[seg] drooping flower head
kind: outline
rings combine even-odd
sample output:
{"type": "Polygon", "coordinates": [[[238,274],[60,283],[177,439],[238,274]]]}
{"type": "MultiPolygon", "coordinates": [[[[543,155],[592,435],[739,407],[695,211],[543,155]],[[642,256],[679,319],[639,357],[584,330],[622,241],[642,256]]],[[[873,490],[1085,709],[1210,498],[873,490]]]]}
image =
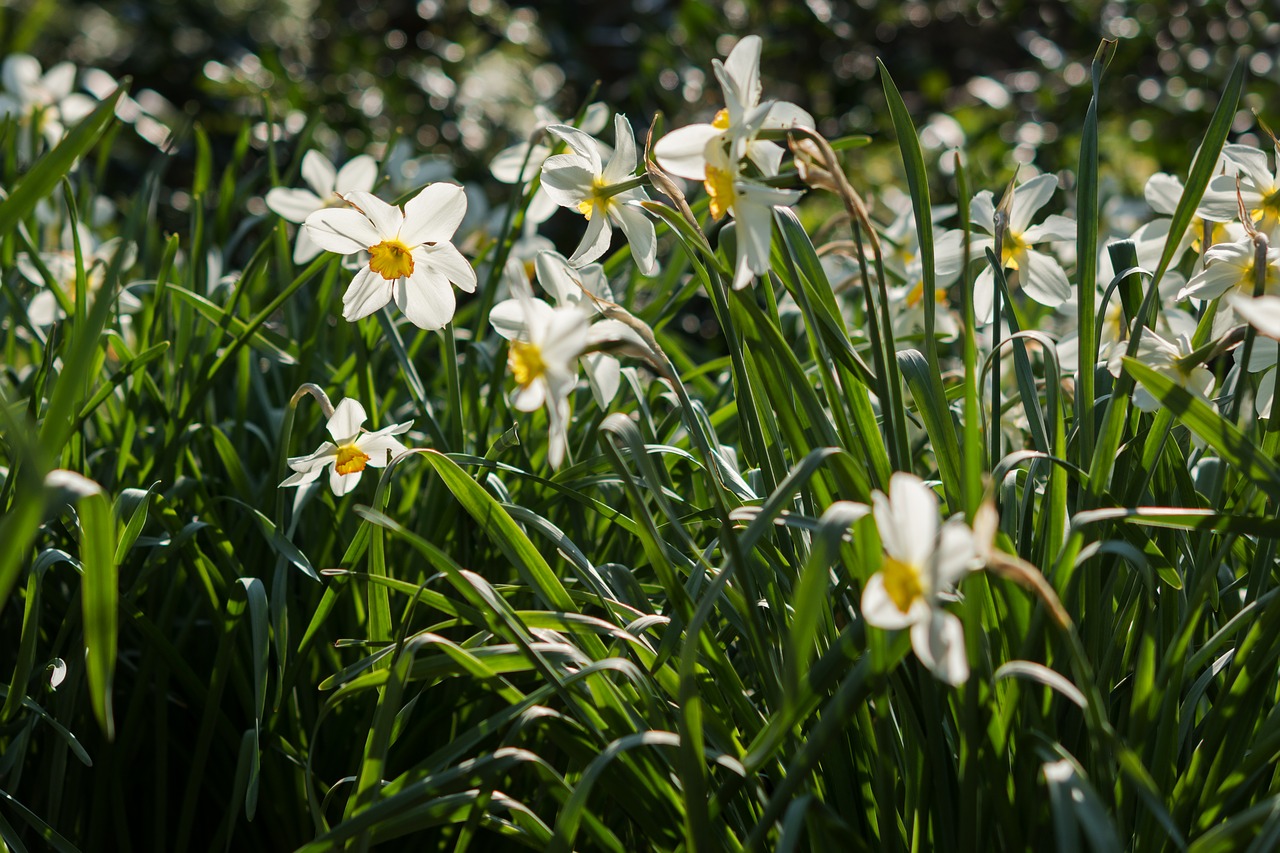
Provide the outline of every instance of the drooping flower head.
{"type": "Polygon", "coordinates": [[[577,383],[577,366],[579,357],[587,346],[590,316],[581,305],[574,303],[553,307],[546,302],[534,298],[528,283],[512,281],[515,298],[495,306],[491,313],[490,322],[499,334],[510,341],[508,352],[508,368],[517,385],[510,402],[520,411],[531,412],[546,405],[549,429],[548,461],[554,469],[560,466],[567,450],[567,429],[570,416],[569,396],[577,383]]]}
{"type": "Polygon", "coordinates": [[[316,480],[325,467],[329,467],[329,485],[335,495],[343,496],[357,487],[366,466],[380,468],[407,449],[395,436],[403,434],[411,428],[412,422],[398,423],[375,432],[367,432],[361,428],[367,417],[363,407],[356,399],[346,398],[340,402],[325,425],[332,439],[310,455],[288,458],[288,464],[295,473],[280,483],[281,487],[299,486],[316,480]]]}
{"type": "Polygon", "coordinates": [[[471,266],[450,241],[466,213],[467,201],[463,188],[454,184],[438,183],[427,186],[401,209],[365,192],[349,192],[344,197],[352,208],[319,210],[308,216],[304,225],[320,248],[346,255],[362,251],[368,252],[368,262],[361,267],[343,296],[343,317],[351,322],[367,316],[393,301],[417,327],[427,330],[439,329],[452,320],[456,305],[453,286],[473,293],[477,279],[471,266]]]}

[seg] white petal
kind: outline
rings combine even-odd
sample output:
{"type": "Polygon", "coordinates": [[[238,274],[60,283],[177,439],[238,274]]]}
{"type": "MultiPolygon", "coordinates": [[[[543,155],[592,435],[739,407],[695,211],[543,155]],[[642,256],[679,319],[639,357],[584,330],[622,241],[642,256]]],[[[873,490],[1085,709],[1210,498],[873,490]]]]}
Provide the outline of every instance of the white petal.
{"type": "Polygon", "coordinates": [[[309,150],[304,154],[301,167],[301,173],[304,180],[319,197],[326,198],[335,191],[336,175],[333,165],[325,157],[315,150],[309,150]]]}
{"type": "MultiPolygon", "coordinates": [[[[896,472],[891,476],[889,497],[892,513],[891,523],[895,529],[899,551],[889,553],[898,559],[918,567],[925,567],[929,562],[935,549],[939,518],[939,501],[933,490],[917,477],[905,472],[896,472]]],[[[877,515],[877,528],[883,533],[885,527],[877,515]]]]}
{"type": "Polygon", "coordinates": [[[767,128],[783,128],[794,127],[815,128],[816,124],[811,114],[794,104],[786,101],[775,101],[770,110],[764,125],[767,128]]]}
{"type": "Polygon", "coordinates": [[[337,173],[333,190],[340,194],[356,191],[363,191],[368,192],[372,190],[377,179],[377,164],[373,157],[363,154],[352,158],[337,173]]]}
{"type": "Polygon", "coordinates": [[[517,388],[512,398],[512,405],[518,410],[526,412],[535,411],[543,405],[547,398],[547,392],[546,383],[540,380],[536,380],[525,387],[517,388]]]}
{"type": "Polygon", "coordinates": [[[766,275],[770,268],[770,252],[773,218],[771,207],[765,206],[740,198],[734,210],[737,225],[736,234],[739,258],[745,256],[751,271],[757,275],[766,275]]]}
{"type": "Polygon", "coordinates": [[[935,592],[951,589],[967,573],[973,568],[976,555],[973,531],[962,521],[953,518],[942,525],[935,554],[933,585],[935,592]]]}
{"type": "Polygon", "coordinates": [[[443,274],[427,270],[415,270],[415,274],[407,279],[401,278],[394,287],[395,301],[405,315],[418,327],[425,330],[440,329],[453,319],[456,303],[453,288],[443,274]]]}
{"type": "Polygon", "coordinates": [[[1035,213],[1049,201],[1058,186],[1057,176],[1050,174],[1041,174],[1015,189],[1010,209],[1009,230],[1018,234],[1026,231],[1035,213]]]}
{"type": "MultiPolygon", "coordinates": [[[[971,223],[985,230],[989,233],[994,233],[994,219],[995,207],[992,193],[988,190],[983,190],[974,195],[971,201],[970,208],[971,223]]],[[[981,257],[976,253],[973,257],[981,257]]]]}
{"type": "Polygon", "coordinates": [[[343,295],[343,317],[351,323],[368,316],[385,306],[392,298],[393,284],[366,266],[359,270],[343,295]]]}
{"type": "Polygon", "coordinates": [[[542,251],[535,257],[535,270],[538,281],[542,287],[552,298],[557,305],[577,303],[584,298],[583,289],[579,282],[580,273],[572,268],[568,261],[559,253],[552,251],[542,251]]]}
{"type": "Polygon", "coordinates": [[[723,63],[728,76],[732,79],[746,107],[758,103],[761,91],[759,76],[759,66],[762,44],[760,37],[755,35],[748,35],[737,43],[723,63]]]}
{"type": "Polygon", "coordinates": [[[579,126],[585,133],[594,135],[600,132],[607,125],[610,109],[608,105],[602,102],[593,102],[587,106],[579,126]]]}
{"type": "Polygon", "coordinates": [[[761,171],[764,176],[776,176],[779,172],[784,153],[784,148],[772,142],[761,140],[752,140],[747,145],[746,152],[747,156],[761,171]]]}
{"type": "Polygon", "coordinates": [[[400,209],[365,191],[353,191],[343,196],[346,200],[367,217],[379,236],[377,241],[367,244],[371,246],[388,239],[398,239],[404,220],[404,214],[400,209]]]}
{"type": "Polygon", "coordinates": [[[633,131],[629,122],[623,114],[617,113],[614,118],[615,132],[615,149],[603,171],[603,176],[607,184],[619,183],[632,177],[637,165],[637,150],[633,131]]]}
{"type": "Polygon", "coordinates": [[[1220,262],[1211,264],[1190,279],[1178,296],[1179,299],[1190,297],[1201,299],[1212,299],[1220,296],[1233,287],[1239,285],[1243,280],[1241,268],[1231,263],[1220,262]]]}
{"type": "Polygon", "coordinates": [[[1155,173],[1149,178],[1144,190],[1144,196],[1149,206],[1157,213],[1169,216],[1173,215],[1184,188],[1182,182],[1176,177],[1167,173],[1155,173]]]}
{"type": "Polygon", "coordinates": [[[568,400],[552,401],[547,410],[549,431],[548,440],[548,462],[554,470],[562,464],[567,451],[567,430],[570,413],[568,400]]]}
{"type": "Polygon", "coordinates": [[[1042,223],[1031,227],[1022,232],[1022,238],[1027,244],[1032,245],[1044,242],[1071,241],[1076,239],[1077,227],[1076,221],[1058,214],[1051,214],[1042,223]]]}
{"type": "Polygon", "coordinates": [[[305,228],[298,228],[293,255],[293,262],[299,265],[308,263],[320,254],[323,250],[314,240],[311,235],[311,231],[305,228]]]}
{"type": "Polygon", "coordinates": [[[318,479],[323,469],[323,466],[319,466],[303,471],[297,471],[278,484],[278,488],[291,487],[304,485],[318,479]]]}
{"type": "Polygon", "coordinates": [[[596,260],[604,254],[609,248],[612,232],[608,215],[597,215],[587,222],[587,227],[583,237],[573,255],[568,261],[573,265],[584,265],[596,260]]]}
{"type": "Polygon", "coordinates": [[[1019,271],[1021,288],[1036,302],[1049,307],[1055,307],[1060,305],[1071,297],[1071,287],[1064,270],[1056,260],[1047,254],[1028,249],[1023,253],[1024,261],[1019,271]]]}
{"type": "Polygon", "coordinates": [[[363,473],[359,471],[347,474],[339,474],[335,464],[330,470],[330,485],[331,489],[335,495],[340,497],[346,495],[357,487],[363,473]]]}
{"type": "Polygon", "coordinates": [[[55,103],[68,97],[74,85],[76,66],[69,61],[63,61],[53,66],[44,76],[41,83],[55,103]]]}
{"type": "Polygon", "coordinates": [[[598,173],[593,171],[579,158],[568,155],[558,155],[548,159],[542,166],[542,187],[552,199],[560,206],[576,209],[579,203],[590,197],[593,191],[593,182],[598,173]]]}
{"type": "Polygon", "coordinates": [[[532,179],[538,172],[543,162],[550,153],[550,149],[543,145],[535,145],[527,141],[507,148],[494,157],[490,164],[490,172],[497,181],[507,184],[524,183],[532,179]]]}
{"type": "Polygon", "coordinates": [[[546,131],[564,142],[576,157],[585,161],[582,165],[594,175],[602,173],[603,169],[598,143],[589,135],[581,130],[567,125],[550,125],[546,131]]]}
{"type": "Polygon", "coordinates": [[[1253,183],[1253,189],[1265,192],[1271,188],[1274,181],[1267,164],[1267,153],[1251,146],[1235,144],[1224,145],[1223,154],[1239,168],[1242,174],[1242,183],[1246,184],[1253,183]]]}
{"type": "Polygon", "coordinates": [[[721,131],[709,124],[693,124],[673,131],[664,135],[654,146],[653,153],[661,167],[672,174],[687,179],[701,181],[705,180],[705,162],[704,152],[709,141],[721,135],[721,131]]]}
{"type": "Polygon", "coordinates": [[[509,299],[498,303],[491,308],[489,319],[491,325],[500,336],[508,340],[527,339],[528,331],[524,313],[519,300],[509,299]]]}
{"type": "Polygon", "coordinates": [[[460,289],[468,293],[476,291],[477,278],[474,270],[464,256],[450,242],[442,242],[432,246],[420,246],[413,251],[414,259],[424,259],[429,268],[444,275],[448,280],[460,289]]]}
{"type": "Polygon", "coordinates": [[[363,213],[352,208],[330,208],[316,211],[306,218],[304,225],[317,245],[326,250],[345,255],[367,249],[383,241],[383,237],[363,213]]]}
{"type": "Polygon", "coordinates": [[[461,186],[444,182],[432,184],[426,187],[404,206],[404,223],[399,233],[401,241],[411,247],[430,242],[445,242],[451,239],[465,216],[467,209],[467,200],[465,192],[461,186]]]}
{"type": "Polygon", "coordinates": [[[77,123],[92,112],[97,106],[98,102],[87,95],[79,93],[74,93],[60,100],[58,108],[62,121],[68,125],[77,123]]]}
{"type": "MultiPolygon", "coordinates": [[[[1243,320],[1256,328],[1262,334],[1270,338],[1280,339],[1280,296],[1264,296],[1252,299],[1233,294],[1228,296],[1228,301],[1243,320]]],[[[1259,347],[1255,346],[1255,354],[1259,351],[1259,347]]]]}
{"type": "Polygon", "coordinates": [[[334,412],[326,424],[326,428],[335,441],[340,444],[348,442],[359,435],[360,429],[367,418],[366,412],[358,400],[349,397],[343,399],[335,408],[334,412]]]}
{"type": "Polygon", "coordinates": [[[317,195],[307,189],[277,188],[270,189],[265,197],[265,203],[270,210],[290,222],[301,223],[312,213],[323,208],[323,203],[317,195]]]}
{"type": "Polygon", "coordinates": [[[24,54],[12,54],[4,61],[0,75],[3,79],[4,88],[10,93],[19,97],[25,102],[30,102],[30,92],[39,82],[42,72],[40,62],[32,56],[24,54]]]}
{"type": "Polygon", "coordinates": [[[621,367],[618,359],[603,353],[592,353],[583,356],[581,362],[597,406],[606,411],[619,389],[621,367]]]}
{"type": "Polygon", "coordinates": [[[640,208],[628,203],[612,207],[610,214],[616,217],[631,246],[632,257],[643,275],[652,275],[657,271],[656,258],[656,239],[655,226],[640,208]]]}
{"type": "Polygon", "coordinates": [[[1257,390],[1255,400],[1255,410],[1260,418],[1270,418],[1274,401],[1277,371],[1271,370],[1264,375],[1260,381],[1257,390]]]}
{"type": "Polygon", "coordinates": [[[392,459],[407,451],[406,447],[397,439],[386,430],[360,436],[356,442],[357,447],[370,457],[367,464],[374,467],[386,467],[389,452],[392,459]]]}
{"type": "Polygon", "coordinates": [[[923,620],[912,626],[911,635],[913,648],[918,658],[937,678],[953,686],[964,683],[969,675],[969,671],[962,624],[956,615],[940,610],[934,610],[928,620],[923,620]]]}

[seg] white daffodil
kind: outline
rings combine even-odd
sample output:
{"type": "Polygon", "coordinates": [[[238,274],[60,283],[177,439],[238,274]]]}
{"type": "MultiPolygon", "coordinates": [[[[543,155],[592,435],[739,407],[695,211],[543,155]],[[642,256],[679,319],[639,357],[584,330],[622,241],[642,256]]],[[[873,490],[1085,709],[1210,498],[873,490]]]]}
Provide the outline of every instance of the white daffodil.
{"type": "MultiPolygon", "coordinates": [[[[884,254],[884,266],[898,285],[890,289],[890,298],[898,308],[893,313],[893,329],[895,338],[921,332],[924,327],[924,270],[912,207],[908,198],[900,197],[887,203],[896,213],[894,221],[881,232],[887,249],[884,254]]],[[[959,328],[947,302],[947,290],[958,278],[963,266],[963,231],[946,229],[935,232],[934,249],[935,283],[935,335],[947,339],[958,333],[959,328]]],[[[932,216],[934,223],[955,213],[954,205],[933,207],[932,216]]]]}
{"type": "MultiPolygon", "coordinates": [[[[1139,265],[1149,270],[1155,270],[1168,239],[1172,216],[1185,187],[1178,177],[1165,173],[1155,173],[1149,178],[1144,190],[1144,196],[1151,209],[1161,216],[1141,226],[1133,235],[1137,250],[1139,265]]],[[[1210,245],[1220,240],[1221,226],[1218,221],[1197,214],[1181,237],[1170,265],[1176,267],[1188,247],[1199,253],[1207,229],[1210,245]]]]}
{"type": "Polygon", "coordinates": [[[551,125],[547,131],[565,142],[571,152],[548,157],[542,167],[542,185],[557,204],[577,211],[588,220],[587,230],[569,262],[577,267],[600,258],[609,247],[613,223],[622,228],[631,246],[632,255],[644,275],[656,273],[656,237],[654,225],[634,202],[647,201],[649,197],[641,187],[619,188],[632,180],[638,162],[634,134],[626,117],[618,113],[615,117],[615,149],[607,164],[603,163],[599,147],[593,138],[581,130],[565,125],[551,125]]]}
{"type": "Polygon", "coordinates": [[[1280,156],[1275,170],[1269,167],[1267,153],[1248,145],[1229,144],[1223,147],[1223,155],[1238,171],[1238,176],[1234,174],[1219,175],[1212,180],[1200,204],[1199,211],[1204,218],[1225,222],[1238,219],[1241,200],[1247,213],[1257,230],[1275,239],[1280,236],[1280,156]],[[1239,181],[1237,194],[1237,176],[1239,181]]]}
{"type": "MultiPolygon", "coordinates": [[[[52,287],[59,288],[71,302],[75,301],[77,282],[77,268],[70,225],[63,232],[62,249],[39,252],[39,260],[53,279],[47,281],[36,262],[25,252],[18,254],[15,259],[18,272],[28,281],[43,288],[32,297],[27,309],[28,317],[33,325],[40,327],[52,325],[65,315],[52,287]]],[[[120,247],[121,241],[118,237],[99,242],[90,229],[81,223],[76,230],[85,271],[86,291],[91,294],[97,291],[105,278],[106,269],[120,247]]],[[[127,314],[141,309],[142,303],[126,290],[121,290],[117,298],[119,309],[127,314]]],[[[130,243],[123,247],[122,271],[132,267],[136,258],[136,247],[130,243]]]]}
{"type": "MultiPolygon", "coordinates": [[[[540,105],[534,108],[536,122],[530,139],[504,149],[490,162],[490,171],[494,178],[502,183],[512,185],[526,183],[539,173],[543,164],[552,153],[552,146],[545,141],[530,141],[536,132],[552,125],[565,124],[549,110],[540,105]]],[[[594,138],[608,123],[609,107],[600,101],[587,106],[578,128],[594,138]]],[[[540,185],[526,210],[526,222],[539,223],[546,221],[554,212],[558,206],[540,185]]]]}
{"type": "MultiPolygon", "coordinates": [[[[27,54],[19,53],[8,56],[0,67],[0,79],[3,83],[4,92],[0,94],[0,116],[13,116],[20,124],[30,123],[49,147],[56,145],[65,134],[67,127],[91,113],[95,105],[94,99],[85,94],[72,92],[77,68],[70,62],[64,60],[43,73],[39,60],[27,54]]],[[[19,144],[24,157],[31,155],[29,139],[21,139],[19,144]]]]}
{"type": "MultiPolygon", "coordinates": [[[[1057,187],[1057,177],[1044,173],[1014,189],[1000,259],[1003,266],[1016,272],[1016,283],[1035,301],[1048,307],[1058,307],[1071,296],[1071,286],[1061,265],[1054,257],[1030,247],[1048,242],[1070,241],[1076,239],[1076,221],[1054,213],[1037,225],[1031,225],[1033,216],[1049,201],[1057,187]]],[[[974,303],[976,318],[981,324],[992,320],[995,290],[995,272],[987,264],[974,282],[974,303]]],[[[971,222],[994,236],[996,210],[992,193],[984,189],[973,197],[971,207],[971,222]]],[[[992,240],[974,241],[974,257],[981,258],[986,248],[992,246],[992,240]]]]}
{"type": "Polygon", "coordinates": [[[939,525],[939,501],[934,492],[913,474],[898,472],[891,476],[888,496],[878,491],[872,494],[873,514],[885,552],[880,570],[868,580],[861,599],[861,608],[868,625],[888,630],[910,629],[913,649],[921,662],[943,681],[954,686],[965,682],[969,673],[962,625],[958,617],[943,609],[943,594],[978,563],[973,534],[963,521],[955,518],[939,525]]]}
{"type": "Polygon", "coordinates": [[[759,36],[751,35],[740,40],[723,63],[713,59],[713,70],[722,88],[725,105],[715,116],[712,122],[685,126],[666,134],[654,145],[654,157],[667,172],[692,180],[707,181],[707,147],[728,148],[735,163],[745,156],[767,177],[777,175],[785,150],[776,143],[756,138],[760,130],[800,126],[812,129],[815,125],[811,115],[793,103],[778,101],[760,104],[762,88],[759,73],[762,42],[759,36]]]}
{"type": "Polygon", "coordinates": [[[735,236],[737,246],[733,282],[733,289],[743,289],[757,277],[769,272],[774,208],[796,204],[802,194],[798,191],[775,188],[740,175],[727,150],[713,144],[708,146],[705,185],[711,200],[710,210],[715,220],[730,212],[737,224],[735,236]]]}
{"type": "Polygon", "coordinates": [[[554,469],[560,466],[567,450],[567,429],[570,418],[569,396],[577,383],[577,363],[588,342],[589,315],[578,304],[564,305],[554,308],[546,302],[534,298],[527,281],[511,282],[515,295],[510,308],[494,307],[490,320],[496,331],[509,340],[508,365],[517,386],[511,402],[520,411],[531,412],[546,405],[549,429],[548,461],[554,469]]]}
{"type": "Polygon", "coordinates": [[[1280,340],[1280,296],[1263,296],[1255,298],[1249,298],[1239,294],[1228,294],[1227,301],[1243,320],[1256,328],[1259,333],[1274,340],[1280,340]]]}
{"type": "Polygon", "coordinates": [[[312,455],[288,458],[288,464],[295,473],[280,483],[280,487],[299,486],[316,480],[326,466],[330,466],[329,485],[335,495],[344,496],[356,487],[366,466],[385,467],[389,460],[405,452],[407,448],[395,437],[409,431],[413,422],[396,424],[374,432],[367,432],[361,428],[367,417],[363,407],[356,399],[346,398],[340,402],[327,422],[326,428],[333,440],[324,442],[312,455]]]}
{"type": "MultiPolygon", "coordinates": [[[[1189,280],[1179,295],[1179,299],[1189,297],[1200,299],[1213,299],[1231,290],[1248,297],[1256,291],[1256,251],[1253,241],[1247,237],[1239,241],[1216,244],[1204,252],[1205,267],[1189,280]]],[[[1280,294],[1280,247],[1267,250],[1264,283],[1264,293],[1271,295],[1280,294]]]]}
{"type": "MultiPolygon", "coordinates": [[[[600,264],[590,264],[577,270],[561,255],[553,251],[545,251],[538,254],[534,262],[537,278],[546,292],[552,297],[555,307],[578,306],[589,318],[601,312],[592,297],[613,302],[613,293],[600,264]]],[[[602,352],[585,352],[580,359],[594,398],[601,409],[607,409],[620,387],[621,365],[616,357],[602,352]]],[[[506,339],[517,339],[524,333],[524,310],[520,299],[512,298],[496,304],[491,311],[490,320],[496,331],[506,339]]],[[[630,341],[634,334],[629,332],[616,321],[605,320],[592,323],[589,328],[586,349],[617,340],[630,341]]],[[[509,261],[506,276],[513,295],[521,287],[529,289],[529,280],[522,266],[509,261]]]]}
{"type": "Polygon", "coordinates": [[[322,249],[343,254],[368,251],[369,261],[358,272],[343,296],[343,318],[353,322],[374,313],[392,300],[416,326],[427,331],[441,328],[452,320],[456,306],[453,285],[469,293],[475,290],[477,278],[471,266],[450,241],[466,213],[467,201],[463,188],[454,184],[438,183],[427,186],[401,209],[365,192],[350,192],[343,197],[353,207],[344,209],[326,208],[311,214],[303,225],[322,249]]]}
{"type": "MultiPolygon", "coordinates": [[[[1172,380],[1178,385],[1207,402],[1209,392],[1215,381],[1214,374],[1201,364],[1189,364],[1188,357],[1192,351],[1190,340],[1186,334],[1180,334],[1172,341],[1167,340],[1148,328],[1143,330],[1135,358],[1140,362],[1172,380]]],[[[1141,411],[1152,412],[1160,408],[1161,402],[1139,383],[1132,396],[1133,404],[1141,411]]],[[[1121,359],[1126,355],[1126,348],[1115,347],[1107,368],[1117,378],[1123,368],[1121,359]]]]}
{"type": "MultiPolygon", "coordinates": [[[[343,196],[350,192],[371,192],[377,179],[377,163],[370,155],[357,155],[338,170],[319,152],[312,150],[303,155],[301,173],[309,189],[275,187],[264,196],[268,208],[289,222],[302,224],[313,212],[330,208],[344,208],[351,207],[343,196]]],[[[323,249],[313,240],[307,228],[299,228],[292,260],[298,264],[306,263],[320,254],[323,249]]]]}

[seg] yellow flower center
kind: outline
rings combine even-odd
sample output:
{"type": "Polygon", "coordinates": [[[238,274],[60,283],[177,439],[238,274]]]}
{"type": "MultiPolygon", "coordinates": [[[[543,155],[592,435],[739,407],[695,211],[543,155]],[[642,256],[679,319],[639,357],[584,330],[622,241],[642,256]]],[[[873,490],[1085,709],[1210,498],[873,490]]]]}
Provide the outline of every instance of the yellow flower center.
{"type": "Polygon", "coordinates": [[[906,563],[886,554],[881,567],[886,591],[892,601],[901,612],[906,613],[914,601],[922,597],[924,591],[920,579],[920,569],[912,564],[906,563]]]}
{"type": "Polygon", "coordinates": [[[1028,247],[1020,235],[1012,232],[1006,232],[1002,252],[1002,262],[1007,269],[1019,270],[1018,256],[1028,247]]]}
{"type": "Polygon", "coordinates": [[[370,457],[353,443],[339,446],[335,465],[337,472],[341,475],[347,475],[363,471],[370,457]]]}
{"type": "Polygon", "coordinates": [[[736,191],[734,187],[734,174],[729,171],[712,166],[708,164],[705,168],[705,176],[704,187],[709,197],[710,203],[710,211],[714,220],[719,220],[736,202],[736,191]]]}
{"type": "Polygon", "coordinates": [[[716,114],[711,123],[714,128],[721,130],[725,130],[729,128],[730,124],[729,114],[727,108],[721,108],[716,114]]]}
{"type": "Polygon", "coordinates": [[[414,261],[409,247],[397,239],[384,241],[369,248],[371,269],[382,276],[386,280],[394,280],[401,277],[412,275],[414,268],[414,261]]]}
{"type": "MultiPolygon", "coordinates": [[[[908,308],[916,308],[923,302],[924,286],[923,281],[918,281],[908,293],[905,298],[906,303],[908,308]]],[[[946,302],[946,290],[939,288],[935,290],[935,303],[943,306],[946,302]]]]}
{"type": "Polygon", "coordinates": [[[577,205],[579,212],[589,221],[597,210],[601,212],[607,212],[611,196],[603,191],[606,186],[602,176],[596,176],[593,180],[591,194],[577,205]]]}
{"type": "Polygon", "coordinates": [[[546,373],[546,364],[542,357],[541,349],[534,343],[520,341],[512,341],[509,347],[508,358],[508,365],[518,385],[524,388],[546,373]]]}

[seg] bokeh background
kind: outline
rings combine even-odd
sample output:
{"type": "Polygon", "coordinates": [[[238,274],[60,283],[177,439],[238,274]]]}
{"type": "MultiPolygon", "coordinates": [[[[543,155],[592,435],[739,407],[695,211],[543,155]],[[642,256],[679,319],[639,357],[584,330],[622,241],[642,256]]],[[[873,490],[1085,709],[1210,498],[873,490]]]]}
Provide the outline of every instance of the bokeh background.
{"type": "MultiPolygon", "coordinates": [[[[233,146],[244,115],[258,119],[251,144],[262,149],[271,133],[291,144],[316,115],[314,142],[334,157],[403,138],[397,155],[427,178],[449,171],[461,180],[482,180],[490,156],[530,132],[537,103],[571,116],[593,91],[643,129],[660,109],[671,124],[706,115],[720,100],[709,62],[747,32],[764,37],[766,92],[807,106],[830,137],[861,132],[882,140],[888,128],[875,62],[882,58],[902,89],[932,153],[963,144],[981,185],[1001,187],[1019,162],[1060,173],[1068,186],[1076,156],[1077,134],[1089,97],[1089,63],[1102,37],[1118,39],[1118,50],[1106,80],[1102,119],[1105,193],[1139,195],[1146,176],[1158,169],[1185,169],[1236,54],[1243,53],[1253,78],[1234,128],[1237,140],[1257,143],[1266,136],[1254,117],[1280,101],[1280,8],[1271,0],[1136,2],[989,0],[879,2],[872,0],[648,0],[511,4],[498,0],[240,0],[192,3],[179,0],[31,0],[7,3],[0,14],[8,50],[30,50],[48,64],[63,58],[131,80],[146,112],[179,132],[197,120],[219,146],[233,146]]],[[[893,161],[875,144],[853,166],[874,185],[892,177],[893,161]]],[[[174,185],[191,159],[189,132],[173,155],[174,185]]]]}

